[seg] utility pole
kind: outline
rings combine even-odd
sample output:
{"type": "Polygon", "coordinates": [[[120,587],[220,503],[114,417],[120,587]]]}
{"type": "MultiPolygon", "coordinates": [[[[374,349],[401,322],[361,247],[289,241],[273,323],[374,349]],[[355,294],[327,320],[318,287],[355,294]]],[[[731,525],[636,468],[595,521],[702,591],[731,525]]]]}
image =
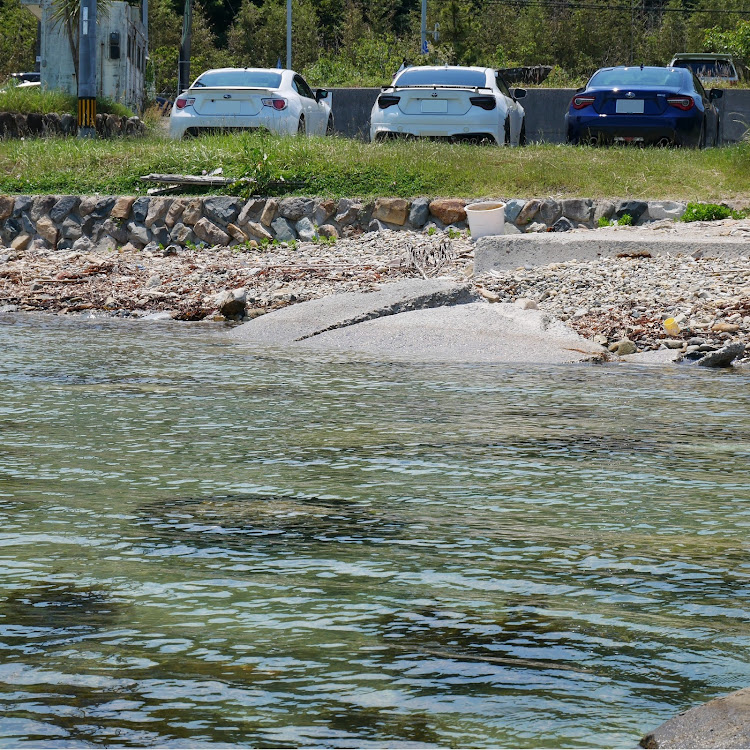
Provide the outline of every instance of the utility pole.
{"type": "Polygon", "coordinates": [[[183,26],[181,42],[179,51],[178,70],[178,89],[177,94],[180,94],[190,86],[190,69],[191,47],[192,25],[192,6],[193,0],[185,0],[183,22],[183,26]]]}
{"type": "Polygon", "coordinates": [[[287,20],[286,51],[286,68],[291,70],[292,66],[292,0],[287,0],[286,7],[287,20]]]}
{"type": "Polygon", "coordinates": [[[97,35],[96,31],[97,9],[97,0],[81,0],[79,27],[79,65],[78,88],[78,138],[92,138],[96,136],[97,56],[97,35]]]}
{"type": "Polygon", "coordinates": [[[420,48],[421,54],[428,54],[428,48],[426,27],[427,11],[427,0],[422,0],[421,7],[421,43],[420,48]]]}

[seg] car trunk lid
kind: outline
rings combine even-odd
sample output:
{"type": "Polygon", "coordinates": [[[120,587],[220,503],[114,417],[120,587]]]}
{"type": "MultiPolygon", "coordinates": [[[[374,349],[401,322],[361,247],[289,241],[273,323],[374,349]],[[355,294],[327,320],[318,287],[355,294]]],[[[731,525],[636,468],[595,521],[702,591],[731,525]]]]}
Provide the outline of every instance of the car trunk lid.
{"type": "Polygon", "coordinates": [[[394,92],[399,98],[398,106],[402,113],[412,116],[463,115],[467,113],[471,107],[470,97],[481,93],[486,94],[490,92],[486,89],[469,88],[465,89],[453,88],[444,88],[439,87],[399,88],[394,92]]]}
{"type": "Polygon", "coordinates": [[[641,115],[659,115],[665,112],[668,106],[667,97],[674,93],[666,90],[640,89],[624,89],[600,91],[595,94],[594,108],[599,114],[612,115],[622,115],[626,114],[641,115]]]}
{"type": "Polygon", "coordinates": [[[273,90],[262,88],[230,87],[222,87],[220,88],[197,88],[191,89],[188,95],[195,98],[193,106],[195,112],[201,115],[222,116],[238,116],[257,115],[263,108],[263,98],[279,97],[273,90]]]}

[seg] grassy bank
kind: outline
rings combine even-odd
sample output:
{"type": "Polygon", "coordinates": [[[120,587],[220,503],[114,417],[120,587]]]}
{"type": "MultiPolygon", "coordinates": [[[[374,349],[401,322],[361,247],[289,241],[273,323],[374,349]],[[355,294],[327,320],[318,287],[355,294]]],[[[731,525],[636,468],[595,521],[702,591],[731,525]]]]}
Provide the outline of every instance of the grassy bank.
{"type": "MultiPolygon", "coordinates": [[[[750,143],[701,151],[674,149],[597,148],[541,145],[517,149],[424,142],[398,142],[367,144],[344,139],[300,139],[241,134],[175,142],[159,137],[105,141],[85,141],[70,139],[0,141],[0,193],[79,193],[126,194],[145,193],[146,187],[138,178],[149,173],[201,174],[221,167],[225,177],[257,176],[261,184],[282,178],[293,188],[286,192],[325,196],[497,196],[626,197],[713,201],[729,200],[750,202],[750,143]]],[[[274,188],[264,193],[284,192],[274,188]]]]}
{"type": "MultiPolygon", "coordinates": [[[[33,113],[47,114],[52,113],[62,114],[66,113],[74,115],[77,113],[77,97],[61,91],[46,91],[38,87],[10,87],[0,90],[0,111],[17,112],[24,114],[33,113]]],[[[101,113],[109,113],[127,117],[133,116],[133,112],[123,105],[104,97],[97,97],[97,111],[101,113]]]]}

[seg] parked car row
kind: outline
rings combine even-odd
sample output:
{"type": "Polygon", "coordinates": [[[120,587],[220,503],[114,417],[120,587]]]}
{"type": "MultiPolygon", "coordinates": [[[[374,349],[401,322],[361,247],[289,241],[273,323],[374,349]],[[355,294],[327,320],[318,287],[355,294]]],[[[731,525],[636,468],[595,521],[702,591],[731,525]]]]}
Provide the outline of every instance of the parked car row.
{"type": "MultiPolygon", "coordinates": [[[[718,144],[720,118],[715,102],[724,93],[719,89],[705,90],[689,60],[676,60],[672,67],[628,66],[601,68],[573,97],[565,117],[568,143],[577,144],[631,143],[644,145],[701,147],[718,144]]],[[[372,108],[370,120],[371,142],[394,138],[430,138],[514,146],[526,144],[526,113],[520,101],[528,94],[524,88],[510,88],[498,71],[491,68],[455,66],[408,66],[398,72],[390,86],[383,88],[372,108]]],[[[170,121],[170,136],[180,138],[206,131],[242,129],[263,129],[282,135],[332,135],[334,128],[328,90],[310,88],[302,76],[290,69],[228,68],[206,71],[173,103],[170,121]]]]}

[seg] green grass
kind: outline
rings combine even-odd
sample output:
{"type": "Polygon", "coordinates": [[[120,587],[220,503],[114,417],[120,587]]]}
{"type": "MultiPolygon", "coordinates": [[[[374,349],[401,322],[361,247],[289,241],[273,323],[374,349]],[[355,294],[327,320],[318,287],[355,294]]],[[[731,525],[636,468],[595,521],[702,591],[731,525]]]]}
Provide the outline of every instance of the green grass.
{"type": "Polygon", "coordinates": [[[243,134],[207,137],[177,142],[154,136],[138,139],[97,140],[55,139],[0,142],[0,193],[81,193],[124,194],[145,193],[146,187],[138,178],[149,173],[201,174],[222,167],[224,176],[233,177],[262,174],[273,181],[283,177],[293,193],[334,197],[359,197],[396,196],[525,197],[551,195],[559,197],[615,197],[713,202],[750,200],[750,143],[700,151],[677,149],[594,148],[547,145],[534,145],[518,149],[450,144],[426,141],[368,144],[340,138],[302,139],[243,134]],[[268,157],[259,169],[263,153],[268,157]]]}
{"type": "MultiPolygon", "coordinates": [[[[67,113],[75,115],[77,111],[77,97],[58,90],[43,90],[39,87],[16,87],[10,86],[0,90],[0,111],[23,113],[21,114],[36,113],[44,114],[53,113],[62,114],[67,113]]],[[[97,111],[103,113],[109,113],[127,117],[132,116],[133,112],[123,105],[106,98],[98,97],[97,102],[97,111]]]]}

